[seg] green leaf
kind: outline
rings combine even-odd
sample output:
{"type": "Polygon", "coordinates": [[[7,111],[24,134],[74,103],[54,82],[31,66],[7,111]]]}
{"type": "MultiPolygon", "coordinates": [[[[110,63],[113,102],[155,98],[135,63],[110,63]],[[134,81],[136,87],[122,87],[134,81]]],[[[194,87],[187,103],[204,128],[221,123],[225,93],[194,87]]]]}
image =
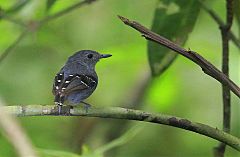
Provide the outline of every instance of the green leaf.
{"type": "MultiPolygon", "coordinates": [[[[189,33],[192,31],[200,10],[200,6],[197,0],[161,0],[155,11],[152,27],[152,31],[157,33],[173,41],[178,44],[183,45],[187,41],[189,33]]],[[[177,53],[173,52],[166,48],[150,41],[148,43],[148,53],[149,61],[153,76],[157,76],[163,73],[171,64],[177,57],[177,53]]]]}
{"type": "Polygon", "coordinates": [[[46,9],[46,11],[49,11],[55,3],[57,1],[55,0],[47,0],[46,9]]]}

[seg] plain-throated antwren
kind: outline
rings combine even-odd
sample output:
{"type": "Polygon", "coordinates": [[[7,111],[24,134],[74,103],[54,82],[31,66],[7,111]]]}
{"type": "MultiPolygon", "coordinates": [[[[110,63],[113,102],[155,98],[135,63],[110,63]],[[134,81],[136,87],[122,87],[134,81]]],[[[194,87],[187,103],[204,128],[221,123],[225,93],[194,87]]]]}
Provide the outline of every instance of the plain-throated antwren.
{"type": "Polygon", "coordinates": [[[82,50],[78,52],[77,52],[73,55],[69,57],[67,61],[60,71],[56,74],[55,79],[53,85],[53,89],[52,91],[55,97],[54,103],[58,105],[59,113],[61,112],[61,107],[65,101],[68,101],[71,106],[78,105],[76,104],[82,103],[87,107],[89,107],[87,103],[86,103],[82,101],[86,99],[87,98],[93,93],[97,86],[98,82],[98,78],[97,74],[95,70],[95,66],[98,61],[103,58],[107,58],[113,55],[107,54],[101,54],[95,51],[89,50],[82,50]]]}

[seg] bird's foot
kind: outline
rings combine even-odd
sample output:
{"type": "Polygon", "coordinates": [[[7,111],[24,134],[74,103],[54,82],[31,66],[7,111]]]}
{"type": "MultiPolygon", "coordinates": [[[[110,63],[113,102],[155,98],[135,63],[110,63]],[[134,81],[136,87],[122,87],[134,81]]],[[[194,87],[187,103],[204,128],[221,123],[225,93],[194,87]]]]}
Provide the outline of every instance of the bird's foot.
{"type": "Polygon", "coordinates": [[[82,101],[81,103],[83,103],[85,105],[83,106],[86,112],[87,113],[88,113],[88,109],[92,106],[91,105],[87,103],[82,101]]]}

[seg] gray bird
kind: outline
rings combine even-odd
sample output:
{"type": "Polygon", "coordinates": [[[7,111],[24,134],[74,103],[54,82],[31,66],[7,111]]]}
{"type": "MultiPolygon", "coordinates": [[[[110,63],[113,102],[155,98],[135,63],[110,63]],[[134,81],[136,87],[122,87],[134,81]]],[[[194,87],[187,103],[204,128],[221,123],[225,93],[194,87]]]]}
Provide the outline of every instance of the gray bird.
{"type": "Polygon", "coordinates": [[[54,103],[58,105],[59,113],[61,113],[61,107],[65,101],[69,101],[67,102],[72,106],[82,103],[85,104],[85,107],[89,107],[89,105],[82,101],[87,98],[93,93],[97,86],[98,82],[98,78],[97,74],[95,70],[95,66],[98,61],[103,58],[107,58],[113,55],[108,54],[101,54],[95,51],[89,50],[82,50],[78,52],[77,52],[73,55],[69,57],[67,61],[60,71],[60,72],[56,74],[55,79],[53,85],[53,89],[52,91],[55,97],[54,103]]]}

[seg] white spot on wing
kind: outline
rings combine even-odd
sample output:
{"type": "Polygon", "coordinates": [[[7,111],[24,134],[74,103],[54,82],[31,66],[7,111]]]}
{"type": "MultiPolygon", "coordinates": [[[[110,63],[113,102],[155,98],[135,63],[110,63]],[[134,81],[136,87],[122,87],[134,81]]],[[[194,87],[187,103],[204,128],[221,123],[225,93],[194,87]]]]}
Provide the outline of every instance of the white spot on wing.
{"type": "Polygon", "coordinates": [[[89,87],[85,82],[81,81],[81,84],[82,82],[85,86],[89,87]]]}

